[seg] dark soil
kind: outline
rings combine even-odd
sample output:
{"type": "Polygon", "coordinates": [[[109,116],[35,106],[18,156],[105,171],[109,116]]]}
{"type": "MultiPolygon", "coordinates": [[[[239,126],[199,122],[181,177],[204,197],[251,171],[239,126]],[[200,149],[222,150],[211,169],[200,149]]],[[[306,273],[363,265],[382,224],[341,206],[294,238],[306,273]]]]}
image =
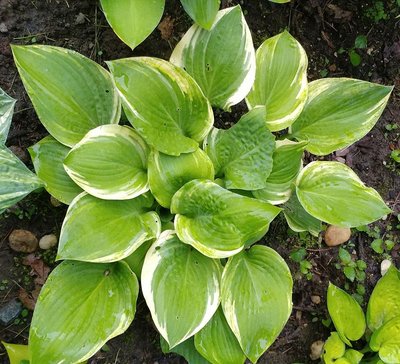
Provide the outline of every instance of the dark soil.
{"type": "MultiPolygon", "coordinates": [[[[222,0],[223,8],[240,3],[244,10],[257,47],[266,38],[287,28],[304,45],[309,57],[309,78],[313,80],[322,76],[335,77],[351,77],[396,86],[383,117],[369,135],[350,148],[346,161],[366,184],[378,190],[394,212],[387,220],[377,224],[381,234],[391,234],[394,239],[399,239],[399,230],[389,228],[395,226],[400,204],[400,168],[390,157],[391,150],[400,148],[400,19],[396,17],[400,12],[399,0],[385,0],[385,19],[378,19],[382,14],[372,11],[378,0],[294,0],[291,4],[277,5],[265,0],[238,1],[222,0]],[[357,68],[351,65],[348,53],[358,35],[367,35],[368,47],[357,51],[363,60],[357,68]],[[388,132],[386,125],[399,124],[399,129],[388,132]]],[[[74,49],[104,65],[103,61],[135,55],[146,55],[168,59],[173,48],[191,23],[177,0],[168,0],[163,20],[168,31],[155,30],[147,40],[132,53],[114,34],[107,24],[95,0],[0,0],[0,22],[6,26],[0,34],[0,87],[18,101],[7,146],[21,147],[19,156],[30,166],[25,149],[48,134],[38,120],[17,73],[11,54],[10,43],[21,44],[41,43],[74,49]]],[[[259,362],[272,364],[313,363],[309,358],[311,342],[328,338],[329,330],[320,322],[327,317],[325,296],[327,285],[331,281],[342,287],[347,283],[351,292],[355,292],[356,284],[347,281],[341,269],[334,268],[338,258],[338,248],[321,247],[321,242],[316,239],[295,235],[288,238],[283,221],[277,220],[264,240],[277,250],[289,263],[295,278],[293,314],[281,335],[259,362]],[[289,253],[297,247],[306,247],[312,267],[310,281],[299,271],[299,265],[290,260],[289,253]],[[321,304],[313,303],[310,296],[320,296],[321,304]]],[[[0,307],[16,297],[21,287],[29,291],[34,287],[28,268],[21,263],[23,257],[11,251],[8,246],[8,236],[13,229],[22,228],[32,231],[39,237],[49,233],[59,233],[65,207],[54,208],[46,191],[30,196],[16,207],[0,217],[0,307]]],[[[183,360],[172,355],[164,356],[160,350],[159,337],[154,328],[144,300],[139,297],[137,317],[127,333],[109,342],[108,349],[97,354],[89,363],[183,363],[183,360]]],[[[374,252],[370,247],[371,239],[367,235],[354,232],[352,239],[346,247],[355,259],[363,259],[367,264],[365,303],[380,274],[379,262],[385,257],[374,252]]],[[[0,326],[0,339],[9,342],[27,343],[30,315],[6,327],[0,326]]],[[[216,122],[219,127],[238,121],[244,107],[238,105],[231,114],[216,112],[216,122]]],[[[400,263],[398,243],[389,254],[398,267],[400,263]]],[[[9,363],[1,346],[0,351],[0,363],[9,363]]],[[[53,251],[43,256],[43,260],[51,265],[53,251]]]]}

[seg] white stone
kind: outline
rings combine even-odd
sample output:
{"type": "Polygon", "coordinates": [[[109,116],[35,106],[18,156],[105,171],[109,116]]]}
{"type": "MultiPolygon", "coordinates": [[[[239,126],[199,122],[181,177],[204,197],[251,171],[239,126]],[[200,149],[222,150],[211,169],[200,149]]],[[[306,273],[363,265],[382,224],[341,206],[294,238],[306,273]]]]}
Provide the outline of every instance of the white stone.
{"type": "Polygon", "coordinates": [[[390,260],[386,259],[381,262],[380,270],[381,268],[381,275],[384,276],[392,264],[390,260]]]}
{"type": "Polygon", "coordinates": [[[57,244],[58,240],[56,236],[53,234],[49,234],[51,235],[46,235],[41,238],[39,242],[39,247],[44,250],[47,250],[53,247],[57,244]]]}

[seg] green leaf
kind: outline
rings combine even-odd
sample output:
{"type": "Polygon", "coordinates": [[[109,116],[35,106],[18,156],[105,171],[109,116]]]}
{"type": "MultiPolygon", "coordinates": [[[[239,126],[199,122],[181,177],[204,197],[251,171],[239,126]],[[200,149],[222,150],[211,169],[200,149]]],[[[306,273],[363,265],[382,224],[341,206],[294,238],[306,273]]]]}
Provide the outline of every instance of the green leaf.
{"type": "Polygon", "coordinates": [[[257,70],[254,84],[251,91],[246,99],[247,104],[249,108],[253,108],[258,105],[264,105],[266,108],[266,124],[271,131],[278,131],[286,128],[292,124],[300,114],[306,102],[308,85],[307,78],[307,73],[308,59],[305,51],[298,41],[286,31],[264,41],[256,53],[257,70]]]}
{"type": "Polygon", "coordinates": [[[70,149],[59,142],[51,136],[47,136],[33,146],[28,149],[37,175],[44,182],[46,190],[54,197],[58,200],[68,205],[76,196],[82,192],[81,188],[73,182],[64,169],[63,162],[70,149]]]}
{"type": "Polygon", "coordinates": [[[205,29],[209,30],[213,24],[218,12],[220,5],[221,0],[181,0],[182,5],[191,18],[199,25],[205,29]]]}
{"type": "Polygon", "coordinates": [[[150,154],[148,162],[148,174],[150,189],[159,204],[164,207],[169,208],[174,194],[186,183],[194,179],[214,179],[214,168],[212,162],[204,151],[199,148],[195,152],[182,154],[179,156],[170,156],[154,150],[150,154]]]}
{"type": "Polygon", "coordinates": [[[349,55],[351,64],[356,67],[360,65],[362,60],[360,55],[353,49],[349,51],[349,55]]]}
{"type": "Polygon", "coordinates": [[[172,230],[162,232],[159,238],[152,246],[146,256],[142,271],[142,292],[149,308],[154,322],[158,330],[172,348],[189,338],[204,327],[214,314],[218,307],[220,299],[220,280],[222,267],[218,261],[206,257],[188,245],[181,242],[172,230]]]}
{"type": "Polygon", "coordinates": [[[367,188],[354,172],[350,168],[343,164],[338,162],[312,162],[303,169],[298,176],[296,182],[296,190],[299,201],[307,212],[318,219],[326,222],[332,225],[343,227],[353,227],[368,224],[381,218],[391,212],[378,193],[372,188],[367,188]]]}
{"type": "Polygon", "coordinates": [[[400,273],[392,264],[387,272],[377,283],[372,293],[368,304],[367,313],[367,323],[370,330],[374,331],[380,328],[384,324],[396,316],[400,314],[400,273]]]}
{"type": "Polygon", "coordinates": [[[275,138],[265,125],[264,119],[265,115],[265,108],[257,108],[244,115],[231,129],[225,130],[214,128],[208,136],[204,143],[205,150],[211,159],[214,165],[217,177],[223,179],[226,188],[231,189],[256,190],[265,187],[266,181],[272,170],[272,155],[275,148],[275,138]]]}
{"type": "Polygon", "coordinates": [[[177,45],[172,54],[170,61],[186,70],[198,83],[206,96],[213,106],[226,110],[243,100],[250,90],[254,81],[256,64],[255,53],[250,31],[244,17],[240,5],[219,11],[214,24],[209,31],[203,29],[196,25],[192,26],[177,45]]]}
{"type": "Polygon", "coordinates": [[[307,231],[314,236],[318,236],[322,229],[322,222],[306,212],[303,207],[300,203],[296,195],[297,194],[293,194],[287,203],[283,204],[283,212],[285,216],[287,222],[290,228],[291,229],[296,232],[300,232],[307,231]]]}
{"type": "Polygon", "coordinates": [[[122,262],[107,264],[100,264],[66,261],[54,269],[42,289],[38,299],[31,324],[29,340],[31,355],[31,364],[54,363],[75,363],[86,360],[96,353],[108,340],[124,332],[129,326],[133,320],[136,308],[136,302],[138,294],[138,284],[137,279],[126,263],[122,262]]]}
{"type": "Polygon", "coordinates": [[[5,91],[0,88],[0,145],[4,145],[7,139],[8,134],[14,110],[14,105],[15,107],[16,100],[7,95],[5,91]]]}
{"type": "Polygon", "coordinates": [[[348,360],[349,364],[359,364],[360,362],[363,357],[363,353],[360,352],[352,349],[349,349],[345,351],[344,357],[348,360]]]}
{"type": "Polygon", "coordinates": [[[327,297],[327,302],[328,310],[337,331],[340,337],[347,345],[352,346],[350,341],[355,341],[361,338],[365,334],[366,324],[365,317],[362,309],[355,299],[343,290],[330,283],[328,288],[327,297]]]}
{"type": "Polygon", "coordinates": [[[356,37],[355,42],[355,48],[363,49],[367,48],[367,36],[363,35],[360,35],[356,37]]]}
{"type": "Polygon", "coordinates": [[[140,280],[141,277],[142,268],[143,266],[145,257],[152,244],[153,244],[155,240],[148,240],[137,248],[134,252],[124,259],[124,261],[128,264],[130,268],[140,280]]]}
{"type": "Polygon", "coordinates": [[[282,4],[287,3],[288,3],[292,0],[268,0],[274,3],[282,4]]]}
{"type": "Polygon", "coordinates": [[[170,349],[168,344],[162,336],[160,336],[160,345],[162,350],[164,354],[171,353],[175,353],[184,357],[189,364],[210,364],[204,357],[199,354],[195,347],[194,342],[194,338],[192,337],[186,340],[172,349],[170,349]]]}
{"type": "Polygon", "coordinates": [[[330,364],[337,363],[336,359],[342,358],[345,353],[346,348],[345,344],[341,339],[337,332],[331,332],[331,333],[327,341],[325,342],[324,347],[323,359],[325,364],[330,364]]]}
{"type": "Polygon", "coordinates": [[[210,362],[214,364],[243,364],[246,358],[236,338],[228,324],[221,308],[220,307],[204,328],[195,335],[194,340],[195,346],[198,352],[210,362]]]}
{"type": "Polygon", "coordinates": [[[19,46],[13,45],[12,48],[16,65],[22,80],[34,107],[42,123],[53,137],[63,144],[71,147],[80,141],[88,131],[100,125],[118,123],[121,111],[119,98],[110,75],[106,70],[96,63],[76,52],[58,47],[40,45],[28,46],[19,46]]]}
{"type": "Polygon", "coordinates": [[[119,200],[131,199],[149,190],[147,174],[147,163],[149,148],[139,135],[130,127],[115,125],[104,125],[90,131],[68,154],[64,161],[64,167],[69,176],[82,188],[92,195],[102,199],[119,200]]]}
{"type": "Polygon", "coordinates": [[[345,264],[348,264],[352,262],[352,258],[350,253],[345,249],[341,247],[339,249],[339,257],[341,261],[345,264]]]}
{"type": "Polygon", "coordinates": [[[400,363],[400,315],[398,315],[385,323],[378,329],[373,333],[369,343],[370,348],[375,352],[379,352],[379,356],[381,360],[385,363],[390,364],[395,364],[400,363]]]}
{"type": "Polygon", "coordinates": [[[117,0],[101,0],[101,5],[105,16],[112,29],[123,42],[129,46],[132,50],[146,39],[153,31],[157,26],[161,19],[164,12],[165,0],[117,0]]]}
{"type": "Polygon", "coordinates": [[[182,187],[173,197],[171,207],[171,212],[177,214],[175,218],[175,227],[178,237],[184,242],[191,245],[207,256],[214,258],[223,258],[231,256],[241,251],[244,247],[257,241],[267,232],[270,222],[279,214],[280,209],[265,202],[242,196],[224,189],[211,181],[193,180],[182,187]]]}
{"type": "Polygon", "coordinates": [[[33,173],[10,151],[3,146],[0,150],[0,212],[15,204],[33,191],[34,191],[44,186],[37,176],[33,173]]]}
{"type": "Polygon", "coordinates": [[[326,155],[336,150],[344,148],[359,140],[369,132],[382,114],[393,88],[359,80],[344,78],[328,78],[314,81],[309,84],[307,101],[302,113],[291,128],[291,135],[297,139],[310,142],[306,148],[309,152],[318,155],[326,155]]]}
{"type": "Polygon", "coordinates": [[[177,156],[181,154],[195,151],[198,147],[199,142],[203,140],[212,127],[214,119],[211,107],[198,85],[185,71],[161,59],[146,57],[138,57],[118,60],[107,63],[111,71],[123,101],[124,110],[130,122],[149,144],[159,151],[169,155],[177,156]]]}
{"type": "Polygon", "coordinates": [[[264,246],[257,245],[229,259],[223,273],[221,288],[221,304],[228,323],[239,342],[242,349],[248,358],[255,363],[274,341],[282,330],[290,315],[292,308],[292,278],[289,268],[279,254],[272,249],[264,246]]]}
{"type": "Polygon", "coordinates": [[[371,247],[376,253],[381,254],[384,252],[383,245],[382,247],[383,241],[381,238],[377,238],[379,239],[374,239],[371,244],[371,247]]]}
{"type": "Polygon", "coordinates": [[[28,345],[9,344],[10,343],[0,342],[3,344],[7,352],[9,360],[10,360],[10,364],[21,364],[21,362],[26,361],[29,363],[30,356],[29,349],[28,345]]]}
{"type": "Polygon", "coordinates": [[[281,204],[288,201],[294,188],[294,182],[302,167],[302,158],[304,149],[308,142],[295,143],[286,139],[285,140],[276,142],[276,148],[273,155],[273,167],[271,172],[266,181],[266,187],[259,190],[253,191],[253,195],[257,198],[268,202],[272,204],[281,204]]]}
{"type": "Polygon", "coordinates": [[[73,201],[68,210],[61,231],[57,259],[66,259],[100,263],[118,261],[125,258],[131,254],[145,242],[158,236],[161,231],[161,223],[157,213],[151,211],[154,199],[148,195],[139,196],[134,199],[122,201],[102,200],[87,194],[83,193],[73,201]]]}
{"type": "Polygon", "coordinates": [[[356,277],[356,272],[354,267],[344,267],[343,270],[344,273],[347,278],[353,283],[356,277]]]}

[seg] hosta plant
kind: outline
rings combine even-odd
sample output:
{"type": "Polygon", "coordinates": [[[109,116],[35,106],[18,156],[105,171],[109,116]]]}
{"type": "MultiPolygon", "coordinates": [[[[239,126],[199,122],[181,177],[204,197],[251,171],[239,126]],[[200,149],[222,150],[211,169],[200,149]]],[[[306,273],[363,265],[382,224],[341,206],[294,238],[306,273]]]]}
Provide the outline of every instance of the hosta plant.
{"type": "MultiPolygon", "coordinates": [[[[50,275],[38,299],[29,335],[29,360],[31,364],[54,363],[77,363],[88,359],[110,339],[126,330],[134,317],[139,284],[155,325],[162,336],[162,349],[183,354],[190,362],[243,363],[248,357],[254,364],[279,335],[291,313],[292,278],[286,263],[268,244],[273,236],[259,244],[275,217],[282,212],[292,230],[319,233],[322,222],[349,227],[370,223],[390,212],[376,191],[365,186],[350,168],[338,162],[315,161],[302,168],[304,150],[322,156],[354,143],[373,127],[383,110],[391,91],[390,87],[344,78],[307,82],[307,56],[301,46],[287,31],[266,40],[256,52],[240,6],[220,11],[210,31],[194,25],[177,45],[169,61],[147,57],[136,57],[106,62],[110,72],[76,52],[51,46],[13,46],[13,52],[17,68],[39,118],[50,134],[29,149],[38,180],[56,198],[69,206],[61,231],[57,257],[61,262],[50,275]],[[228,110],[246,98],[248,110],[232,128],[223,131],[214,127],[213,106],[228,110]],[[121,105],[130,125],[120,125],[121,105]]],[[[10,192],[18,190],[21,197],[33,189],[11,183],[17,178],[12,170],[5,168],[2,178],[7,178],[10,192]]],[[[17,201],[1,198],[0,210],[17,201]]]]}
{"type": "Polygon", "coordinates": [[[377,283],[371,295],[365,316],[361,307],[353,297],[333,284],[329,285],[327,296],[328,309],[336,330],[328,339],[324,346],[323,360],[324,364],[391,364],[400,363],[400,272],[392,265],[386,273],[377,283]],[[360,342],[366,344],[364,347],[360,346],[360,342]],[[354,341],[358,341],[356,350],[354,341]]]}

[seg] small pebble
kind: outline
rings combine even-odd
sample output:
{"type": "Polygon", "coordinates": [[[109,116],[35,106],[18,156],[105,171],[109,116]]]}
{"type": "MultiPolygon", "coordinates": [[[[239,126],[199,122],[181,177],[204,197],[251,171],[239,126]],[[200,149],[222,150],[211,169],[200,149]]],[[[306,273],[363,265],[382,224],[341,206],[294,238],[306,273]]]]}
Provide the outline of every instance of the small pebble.
{"type": "Polygon", "coordinates": [[[79,13],[76,17],[75,20],[75,24],[84,24],[86,20],[86,18],[84,14],[83,13],[79,13]]]}
{"type": "Polygon", "coordinates": [[[344,164],[346,163],[346,159],[342,157],[336,157],[335,159],[336,161],[341,163],[344,164]]]}
{"type": "Polygon", "coordinates": [[[8,29],[6,25],[4,24],[6,23],[0,23],[0,32],[3,33],[7,33],[8,31],[8,29]]]}
{"type": "Polygon", "coordinates": [[[311,297],[311,301],[315,304],[317,305],[321,303],[321,297],[317,295],[312,295],[311,297]]]}
{"type": "Polygon", "coordinates": [[[58,240],[55,234],[50,234],[42,237],[39,242],[39,247],[44,250],[48,250],[57,245],[58,240]]]}
{"type": "Polygon", "coordinates": [[[37,250],[38,246],[38,241],[35,235],[31,231],[17,229],[12,232],[9,237],[9,244],[11,249],[17,252],[26,253],[31,253],[37,250]]]}
{"type": "Polygon", "coordinates": [[[311,360],[316,360],[320,359],[323,352],[324,342],[325,341],[319,340],[312,343],[310,349],[310,356],[311,360]]]}
{"type": "Polygon", "coordinates": [[[344,228],[332,225],[330,225],[327,229],[325,233],[324,239],[326,244],[331,247],[336,246],[342,244],[346,242],[350,239],[351,235],[351,231],[350,228],[344,228]]]}
{"type": "Polygon", "coordinates": [[[387,272],[392,264],[390,260],[386,259],[381,262],[380,270],[381,268],[381,276],[384,276],[387,272]]]}
{"type": "Polygon", "coordinates": [[[18,300],[14,299],[5,304],[4,306],[0,307],[0,324],[4,326],[6,326],[10,324],[14,320],[18,317],[22,310],[22,305],[18,300]]]}
{"type": "Polygon", "coordinates": [[[337,150],[335,153],[336,156],[339,157],[345,157],[349,152],[349,148],[343,148],[345,149],[337,150]]]}

